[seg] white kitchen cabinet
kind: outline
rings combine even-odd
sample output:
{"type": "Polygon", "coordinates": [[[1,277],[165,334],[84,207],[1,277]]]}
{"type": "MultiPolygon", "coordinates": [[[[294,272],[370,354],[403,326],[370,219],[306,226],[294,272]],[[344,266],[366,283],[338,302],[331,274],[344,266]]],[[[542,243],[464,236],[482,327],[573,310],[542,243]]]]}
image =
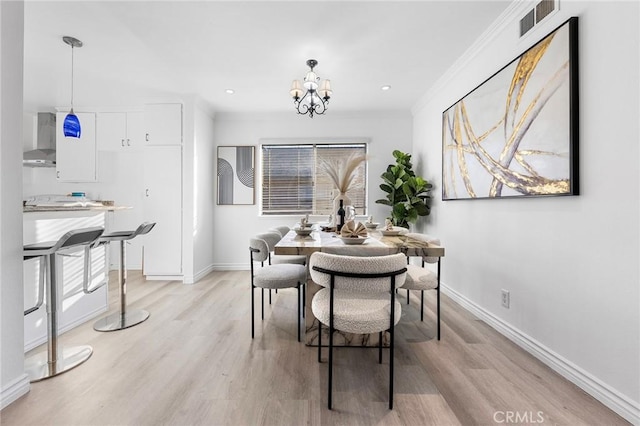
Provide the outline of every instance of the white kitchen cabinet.
{"type": "Polygon", "coordinates": [[[103,151],[115,151],[134,150],[138,149],[143,145],[144,135],[144,129],[143,124],[144,120],[142,112],[105,112],[97,114],[97,119],[96,129],[98,150],[103,151]]]}
{"type": "Polygon", "coordinates": [[[145,140],[145,144],[149,146],[166,145],[182,145],[182,104],[146,104],[144,114],[145,140]]]}
{"type": "Polygon", "coordinates": [[[67,113],[57,113],[56,120],[56,176],[58,181],[63,182],[94,182],[97,180],[96,165],[97,154],[96,135],[96,122],[95,113],[76,113],[80,122],[81,128],[81,138],[69,138],[64,136],[63,125],[67,113]]]}
{"type": "Polygon", "coordinates": [[[143,237],[143,274],[150,278],[156,277],[163,278],[174,276],[182,276],[182,146],[146,146],[144,153],[144,179],[145,185],[144,202],[144,220],[157,223],[151,232],[143,237]]]}

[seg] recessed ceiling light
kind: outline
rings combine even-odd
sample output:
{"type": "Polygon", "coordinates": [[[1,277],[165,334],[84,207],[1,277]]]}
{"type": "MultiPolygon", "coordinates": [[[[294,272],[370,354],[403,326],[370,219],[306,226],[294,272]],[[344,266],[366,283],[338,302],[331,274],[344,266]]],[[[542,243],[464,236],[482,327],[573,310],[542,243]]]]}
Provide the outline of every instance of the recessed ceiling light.
{"type": "Polygon", "coordinates": [[[386,91],[390,90],[391,86],[389,85],[385,85],[381,87],[381,90],[386,91]]]}
{"type": "Polygon", "coordinates": [[[233,94],[236,92],[232,89],[227,89],[226,88],[225,93],[229,94],[233,94]]]}

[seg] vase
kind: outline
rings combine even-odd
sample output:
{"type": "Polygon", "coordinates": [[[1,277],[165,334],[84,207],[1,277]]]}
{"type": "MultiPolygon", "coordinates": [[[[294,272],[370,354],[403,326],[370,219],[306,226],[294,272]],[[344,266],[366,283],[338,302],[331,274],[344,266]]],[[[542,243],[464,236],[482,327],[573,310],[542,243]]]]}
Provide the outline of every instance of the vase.
{"type": "Polygon", "coordinates": [[[351,199],[345,194],[347,193],[340,193],[334,198],[333,203],[333,214],[336,220],[336,222],[338,221],[337,212],[340,206],[340,200],[343,200],[343,206],[346,207],[347,205],[351,205],[351,199]]]}

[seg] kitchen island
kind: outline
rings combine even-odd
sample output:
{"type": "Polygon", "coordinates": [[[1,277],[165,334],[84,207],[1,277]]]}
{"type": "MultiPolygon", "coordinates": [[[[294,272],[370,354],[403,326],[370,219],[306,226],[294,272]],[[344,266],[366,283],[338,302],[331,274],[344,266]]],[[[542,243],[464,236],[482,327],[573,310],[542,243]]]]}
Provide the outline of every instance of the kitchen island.
{"type": "MultiPolygon", "coordinates": [[[[129,209],[128,207],[116,206],[23,206],[23,244],[29,244],[48,241],[56,241],[69,230],[99,226],[108,230],[112,224],[112,212],[129,209]]],[[[106,285],[89,294],[83,292],[83,270],[84,266],[83,251],[78,251],[78,257],[64,256],[59,257],[58,281],[59,285],[59,331],[62,333],[96,317],[108,310],[108,294],[106,285]]],[[[25,352],[47,341],[46,303],[39,309],[24,317],[25,352]]],[[[24,276],[24,310],[35,305],[38,298],[39,264],[38,259],[31,259],[23,262],[24,276]]],[[[92,290],[108,280],[108,251],[104,245],[91,250],[91,266],[88,289],[92,290]]]]}

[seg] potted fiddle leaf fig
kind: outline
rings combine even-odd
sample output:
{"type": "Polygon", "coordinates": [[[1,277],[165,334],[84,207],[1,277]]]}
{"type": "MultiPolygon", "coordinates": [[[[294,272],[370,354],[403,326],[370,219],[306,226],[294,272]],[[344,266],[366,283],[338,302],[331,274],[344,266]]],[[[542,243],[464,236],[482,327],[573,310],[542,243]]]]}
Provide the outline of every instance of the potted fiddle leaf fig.
{"type": "Polygon", "coordinates": [[[419,216],[426,216],[430,214],[430,192],[432,188],[431,184],[420,176],[416,176],[412,169],[411,155],[394,149],[393,153],[396,163],[388,166],[386,171],[381,175],[383,182],[379,187],[387,194],[385,199],[376,200],[376,203],[386,205],[391,207],[391,214],[389,218],[394,225],[402,227],[409,228],[409,223],[415,223],[419,216]]]}

